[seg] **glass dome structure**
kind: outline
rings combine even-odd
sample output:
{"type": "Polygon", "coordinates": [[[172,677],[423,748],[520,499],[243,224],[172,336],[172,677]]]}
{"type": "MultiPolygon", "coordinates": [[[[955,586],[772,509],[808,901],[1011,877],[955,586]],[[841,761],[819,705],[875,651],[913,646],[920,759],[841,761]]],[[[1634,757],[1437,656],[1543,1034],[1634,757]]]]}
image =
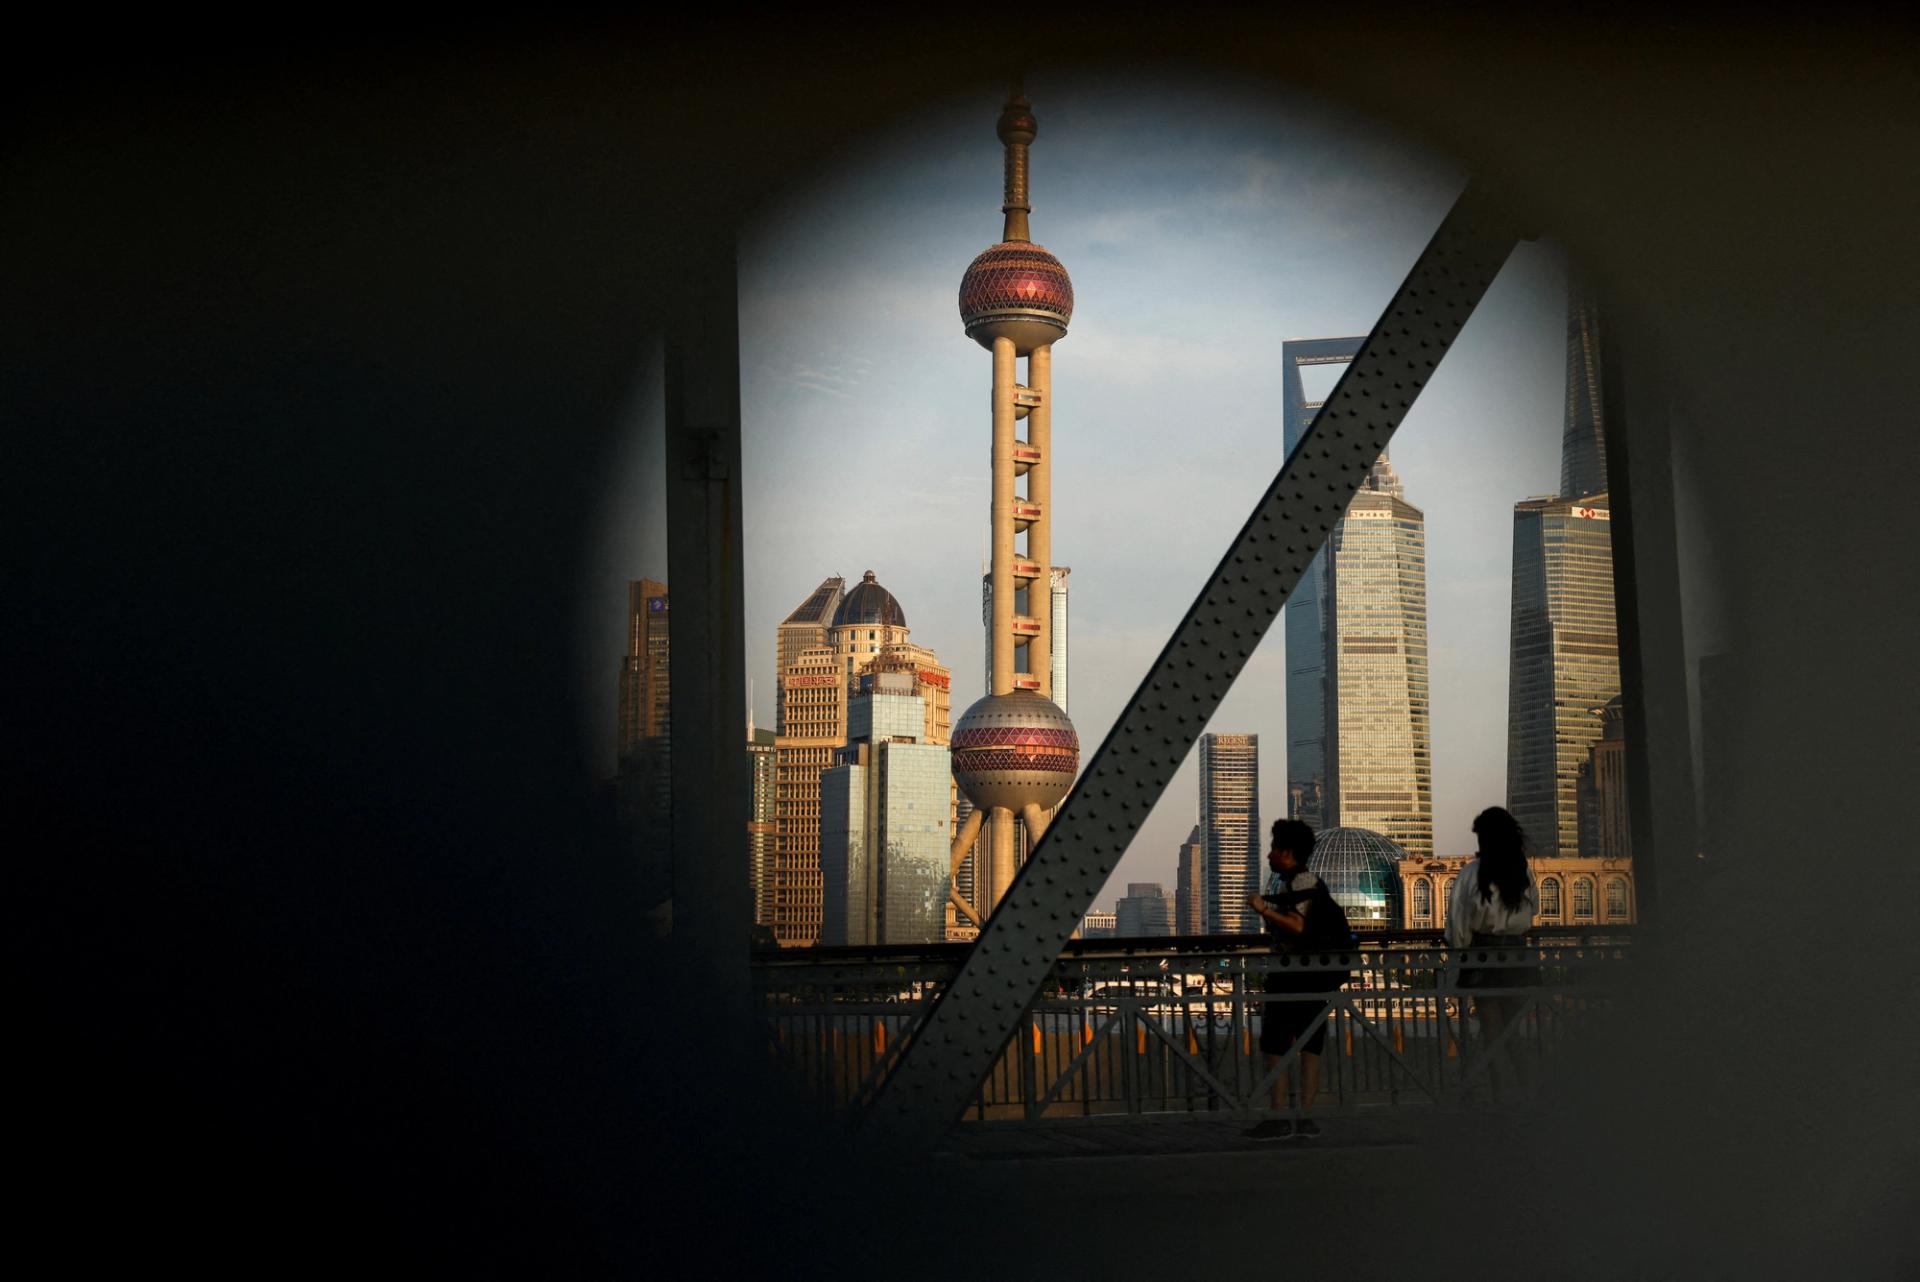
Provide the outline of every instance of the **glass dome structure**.
{"type": "Polygon", "coordinates": [[[1355,931],[1400,929],[1405,921],[1402,889],[1397,863],[1408,856],[1395,842],[1371,830],[1349,827],[1326,829],[1318,835],[1308,867],[1322,880],[1346,912],[1355,931]]]}

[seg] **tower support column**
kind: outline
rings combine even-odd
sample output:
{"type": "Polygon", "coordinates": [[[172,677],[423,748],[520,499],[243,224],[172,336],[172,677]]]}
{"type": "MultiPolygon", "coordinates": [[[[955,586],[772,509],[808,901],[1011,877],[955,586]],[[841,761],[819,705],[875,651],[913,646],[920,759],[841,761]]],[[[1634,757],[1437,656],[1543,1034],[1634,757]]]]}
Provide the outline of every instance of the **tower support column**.
{"type": "Polygon", "coordinates": [[[991,869],[985,899],[981,905],[983,917],[990,916],[1009,888],[1018,868],[1015,838],[1014,811],[1004,808],[995,808],[992,812],[990,832],[991,869]]]}
{"type": "Polygon", "coordinates": [[[1015,534],[1012,507],[1015,496],[1013,447],[1015,442],[1015,344],[1011,338],[995,337],[992,349],[992,498],[991,502],[992,658],[992,694],[1003,694],[1013,691],[1014,663],[1014,585],[1012,567],[1015,534]]]}
{"type": "Polygon", "coordinates": [[[1040,515],[1027,532],[1027,554],[1041,571],[1028,587],[1028,613],[1038,621],[1039,630],[1028,645],[1028,672],[1039,680],[1038,691],[1043,697],[1052,698],[1051,573],[1051,343],[1033,348],[1028,358],[1028,382],[1040,401],[1028,414],[1028,441],[1038,452],[1038,460],[1030,466],[1027,476],[1027,497],[1040,509],[1040,515]]]}

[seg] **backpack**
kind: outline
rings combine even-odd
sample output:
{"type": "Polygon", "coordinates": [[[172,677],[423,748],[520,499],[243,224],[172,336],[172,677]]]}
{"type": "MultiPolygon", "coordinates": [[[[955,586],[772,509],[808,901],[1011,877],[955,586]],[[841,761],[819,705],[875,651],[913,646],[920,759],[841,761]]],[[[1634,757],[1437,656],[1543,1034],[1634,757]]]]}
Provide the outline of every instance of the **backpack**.
{"type": "MultiPolygon", "coordinates": [[[[1309,891],[1289,891],[1275,898],[1294,904],[1306,903],[1311,905],[1305,912],[1307,928],[1296,944],[1273,926],[1267,927],[1282,944],[1303,953],[1337,952],[1357,949],[1358,941],[1343,907],[1322,881],[1316,877],[1316,883],[1309,891]]],[[[1317,972],[1328,977],[1328,988],[1337,988],[1353,981],[1353,971],[1328,970],[1317,972]]]]}

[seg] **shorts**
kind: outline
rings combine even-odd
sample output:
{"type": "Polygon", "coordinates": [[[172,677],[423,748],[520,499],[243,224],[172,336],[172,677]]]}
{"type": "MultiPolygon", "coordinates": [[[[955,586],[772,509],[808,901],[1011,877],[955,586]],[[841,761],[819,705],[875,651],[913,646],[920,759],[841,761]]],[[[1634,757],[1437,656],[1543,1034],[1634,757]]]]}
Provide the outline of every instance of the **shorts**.
{"type": "MultiPolygon", "coordinates": [[[[1285,1055],[1303,1033],[1331,1005],[1328,1001],[1294,1000],[1261,1003],[1260,1049],[1265,1055],[1285,1055]]],[[[1267,993],[1325,993],[1326,976],[1310,973],[1271,972],[1266,976],[1267,993]]],[[[1300,1046],[1302,1053],[1322,1054],[1327,1028],[1324,1022],[1300,1046]]]]}

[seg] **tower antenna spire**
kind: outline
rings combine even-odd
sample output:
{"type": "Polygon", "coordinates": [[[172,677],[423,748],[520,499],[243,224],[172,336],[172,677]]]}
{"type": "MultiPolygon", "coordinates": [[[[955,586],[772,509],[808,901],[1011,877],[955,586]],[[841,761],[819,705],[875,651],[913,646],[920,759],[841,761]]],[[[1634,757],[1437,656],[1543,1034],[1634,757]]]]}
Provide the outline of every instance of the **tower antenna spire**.
{"type": "Polygon", "coordinates": [[[1023,75],[1016,72],[995,129],[1005,148],[1003,212],[1005,220],[1002,242],[1030,242],[1028,219],[1031,212],[1028,177],[1028,148],[1037,136],[1037,123],[1031,111],[1031,104],[1022,93],[1023,75]]]}

